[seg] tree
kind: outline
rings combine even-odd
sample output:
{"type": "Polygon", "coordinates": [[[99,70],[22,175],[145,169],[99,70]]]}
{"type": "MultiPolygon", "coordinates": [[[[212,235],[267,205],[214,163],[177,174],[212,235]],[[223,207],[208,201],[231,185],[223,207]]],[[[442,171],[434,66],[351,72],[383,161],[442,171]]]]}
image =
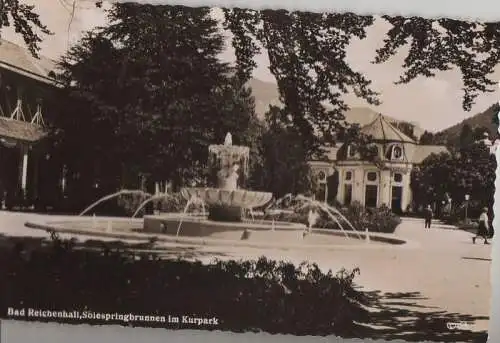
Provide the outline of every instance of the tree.
{"type": "MultiPolygon", "coordinates": [[[[347,107],[340,97],[352,89],[354,93],[372,103],[378,103],[377,93],[370,88],[371,82],[350,67],[345,60],[345,48],[353,38],[363,39],[367,28],[374,23],[374,17],[357,15],[350,13],[315,13],[279,10],[255,10],[234,8],[225,10],[225,26],[234,34],[233,43],[236,53],[239,78],[247,80],[255,66],[254,57],[262,45],[267,51],[271,71],[277,80],[281,99],[285,106],[287,115],[291,115],[295,124],[311,142],[315,140],[314,133],[319,132],[325,139],[330,131],[343,130],[343,113],[347,107]],[[326,101],[334,107],[326,111],[322,105],[326,101]]],[[[377,52],[374,63],[384,63],[408,46],[401,79],[395,82],[401,84],[410,82],[419,76],[432,77],[438,72],[458,68],[462,74],[464,85],[463,108],[469,111],[479,93],[493,91],[496,82],[489,78],[500,59],[500,23],[478,23],[443,18],[439,19],[427,19],[419,17],[382,16],[392,27],[388,32],[383,45],[377,52]]]]}
{"type": "Polygon", "coordinates": [[[62,154],[67,156],[73,174],[88,174],[88,180],[99,180],[107,193],[123,186],[137,186],[140,174],[147,174],[152,181],[172,180],[177,187],[191,181],[203,182],[209,144],[220,143],[228,131],[233,133],[237,145],[239,136],[246,139],[246,131],[254,120],[254,103],[250,91],[237,82],[229,66],[217,57],[225,45],[208,8],[190,8],[178,6],[157,6],[132,3],[115,3],[108,14],[111,25],[90,33],[66,55],[61,64],[64,71],[61,76],[72,104],[72,116],[59,119],[62,154]]]}
{"type": "Polygon", "coordinates": [[[443,201],[447,192],[455,202],[455,205],[459,205],[465,197],[465,194],[469,194],[471,198],[477,206],[490,206],[493,198],[496,166],[496,161],[494,156],[490,154],[489,149],[482,143],[472,144],[464,148],[460,154],[454,154],[442,153],[438,155],[434,154],[425,159],[419,168],[413,171],[411,177],[411,186],[415,201],[420,204],[424,204],[436,201],[443,201]]]}
{"type": "Polygon", "coordinates": [[[285,121],[286,116],[281,113],[285,110],[275,106],[271,106],[266,114],[266,127],[262,137],[260,148],[261,162],[260,168],[254,175],[254,182],[260,184],[256,188],[272,192],[278,198],[290,193],[295,194],[310,192],[313,187],[313,182],[310,168],[308,164],[308,151],[301,137],[299,130],[293,125],[291,121],[285,121]]]}
{"type": "Polygon", "coordinates": [[[419,140],[419,143],[423,145],[431,145],[435,144],[435,138],[434,134],[426,130],[422,135],[419,140]]]}
{"type": "Polygon", "coordinates": [[[459,138],[459,143],[458,145],[460,150],[466,149],[470,147],[475,141],[474,132],[470,125],[469,124],[465,124],[462,128],[459,138]]]}
{"type": "Polygon", "coordinates": [[[485,137],[485,133],[489,135],[488,129],[484,127],[480,126],[473,128],[473,133],[474,141],[478,141],[484,139],[485,137]]]}
{"type": "Polygon", "coordinates": [[[24,41],[30,52],[34,57],[38,57],[38,53],[40,49],[39,43],[43,40],[42,39],[37,31],[39,30],[43,34],[50,35],[51,33],[47,26],[43,25],[38,15],[34,10],[34,6],[21,3],[19,0],[4,0],[0,2],[0,35],[1,33],[1,28],[6,27],[14,26],[15,32],[22,35],[24,41]]]}
{"type": "Polygon", "coordinates": [[[482,23],[445,18],[435,19],[428,19],[420,17],[383,16],[392,26],[385,40],[384,46],[377,51],[376,63],[383,63],[400,51],[401,47],[409,45],[409,49],[403,65],[404,71],[398,83],[408,83],[420,76],[433,77],[438,72],[457,68],[461,71],[464,87],[463,108],[468,111],[480,93],[494,91],[497,82],[488,77],[499,63],[500,53],[500,23],[482,23]]]}
{"type": "MultiPolygon", "coordinates": [[[[272,72],[277,78],[280,93],[288,112],[294,116],[295,124],[302,127],[302,131],[311,135],[317,125],[321,132],[337,129],[347,105],[340,98],[352,87],[355,93],[373,103],[377,102],[376,93],[369,88],[370,82],[361,74],[354,71],[345,61],[345,47],[353,37],[364,38],[366,29],[375,22],[372,16],[361,16],[350,13],[327,13],[291,12],[283,10],[256,10],[232,8],[225,10],[225,27],[232,31],[238,66],[237,77],[244,80],[249,78],[255,65],[253,58],[259,49],[256,42],[261,43],[268,52],[272,72]],[[325,100],[335,107],[328,112],[320,105],[325,100]],[[326,111],[330,115],[328,119],[323,118],[326,111]],[[311,76],[318,79],[313,82],[311,76]]],[[[491,92],[496,82],[489,78],[500,59],[500,23],[482,23],[444,18],[430,19],[420,17],[382,16],[392,27],[388,32],[382,48],[378,49],[374,63],[383,63],[402,50],[403,46],[409,46],[403,67],[404,71],[398,83],[408,83],[420,76],[432,77],[438,72],[457,67],[462,73],[464,85],[463,108],[469,110],[475,99],[481,92],[491,92]]],[[[31,26],[39,28],[44,33],[49,33],[48,29],[41,23],[32,6],[22,4],[17,0],[4,0],[0,9],[2,16],[2,26],[13,24],[23,36],[31,52],[36,55],[40,39],[31,26]]],[[[102,1],[96,1],[96,7],[102,7],[102,1]]]]}
{"type": "Polygon", "coordinates": [[[348,108],[341,97],[351,89],[359,96],[374,104],[378,103],[375,92],[370,89],[371,81],[367,80],[362,73],[354,71],[345,61],[347,45],[353,37],[365,38],[365,28],[373,22],[373,17],[350,14],[333,14],[301,12],[290,12],[283,10],[261,10],[225,9],[225,28],[230,30],[234,37],[232,43],[236,53],[237,75],[242,82],[248,81],[255,65],[254,57],[259,50],[257,42],[266,49],[270,62],[270,71],[275,76],[278,86],[280,99],[284,106],[282,114],[286,115],[299,132],[307,149],[312,151],[331,140],[331,133],[345,130],[347,125],[343,122],[344,118],[343,114],[348,108]],[[329,102],[333,106],[327,109],[323,104],[329,102]]]}
{"type": "MultiPolygon", "coordinates": [[[[348,107],[342,100],[342,94],[351,91],[371,103],[378,103],[377,94],[370,88],[371,82],[360,73],[353,70],[345,61],[345,49],[352,38],[364,38],[366,29],[374,23],[373,16],[361,16],[350,13],[316,13],[279,10],[256,10],[232,8],[224,10],[225,18],[224,25],[234,34],[233,43],[237,59],[237,76],[240,81],[248,80],[255,65],[253,58],[258,50],[258,42],[268,51],[271,72],[275,75],[285,108],[313,149],[316,145],[315,131],[322,133],[324,139],[328,139],[328,132],[344,130],[343,113],[348,107]],[[328,102],[334,107],[326,111],[323,102],[328,102]]],[[[464,83],[463,108],[469,110],[475,99],[482,92],[491,92],[496,82],[489,78],[500,59],[500,24],[469,22],[451,19],[427,19],[419,17],[382,16],[392,27],[388,32],[382,48],[378,49],[374,63],[383,63],[402,50],[403,46],[409,46],[403,67],[404,71],[398,83],[407,83],[419,76],[433,77],[436,72],[458,67],[462,74],[464,83]]],[[[9,13],[34,54],[40,39],[31,28],[30,23],[47,31],[33,11],[33,6],[20,5],[18,0],[2,1],[2,25],[8,24],[9,13]]],[[[97,1],[95,6],[102,7],[102,1],[97,1]]]]}

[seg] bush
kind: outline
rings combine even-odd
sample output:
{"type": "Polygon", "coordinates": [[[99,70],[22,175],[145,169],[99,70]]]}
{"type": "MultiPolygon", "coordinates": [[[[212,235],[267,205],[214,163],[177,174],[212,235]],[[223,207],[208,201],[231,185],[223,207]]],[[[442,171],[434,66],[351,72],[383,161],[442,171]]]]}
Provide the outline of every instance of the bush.
{"type": "MultiPolygon", "coordinates": [[[[358,230],[364,231],[366,229],[371,232],[388,233],[393,233],[398,225],[401,223],[401,219],[391,212],[389,208],[385,206],[378,208],[365,208],[357,203],[353,203],[352,205],[344,208],[338,208],[338,211],[358,230]]],[[[308,209],[291,213],[282,213],[277,216],[265,215],[267,220],[273,219],[281,221],[287,221],[308,224],[308,209]]],[[[339,225],[323,211],[320,210],[320,216],[314,227],[321,228],[340,229],[339,225]]],[[[342,220],[338,219],[344,230],[352,230],[352,228],[342,220]]]]}
{"type": "Polygon", "coordinates": [[[344,214],[357,229],[367,229],[371,232],[389,233],[393,233],[398,225],[401,223],[401,219],[397,216],[386,206],[382,206],[378,208],[365,208],[358,204],[354,204],[347,208],[344,214]]]}
{"type": "MultiPolygon", "coordinates": [[[[353,280],[358,270],[350,272],[343,270],[335,275],[330,272],[324,273],[314,264],[303,264],[297,267],[289,263],[272,261],[263,257],[256,261],[220,261],[207,265],[197,262],[161,259],[156,255],[120,250],[111,250],[104,245],[104,250],[74,249],[71,242],[63,241],[57,238],[51,246],[27,250],[20,244],[8,248],[4,244],[0,249],[0,303],[3,310],[7,307],[89,311],[104,313],[128,313],[148,315],[214,317],[219,318],[219,325],[203,329],[228,330],[237,332],[254,331],[300,335],[342,335],[347,336],[356,331],[356,321],[367,320],[368,314],[360,304],[364,298],[354,287],[353,280]]],[[[201,328],[192,325],[136,322],[132,325],[180,328],[201,328]]],[[[76,323],[62,318],[24,318],[24,320],[43,320],[76,323]]]]}

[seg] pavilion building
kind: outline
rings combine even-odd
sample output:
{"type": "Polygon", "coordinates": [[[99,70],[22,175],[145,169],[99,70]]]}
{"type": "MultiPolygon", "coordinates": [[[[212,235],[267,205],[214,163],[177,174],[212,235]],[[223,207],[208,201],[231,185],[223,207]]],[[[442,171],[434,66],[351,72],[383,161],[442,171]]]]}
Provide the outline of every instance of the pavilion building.
{"type": "Polygon", "coordinates": [[[41,179],[48,182],[44,177],[43,173],[50,173],[50,168],[44,166],[49,158],[44,148],[44,141],[48,134],[44,116],[50,108],[59,84],[49,76],[55,65],[53,61],[43,57],[37,58],[33,57],[28,50],[8,41],[0,40],[0,198],[2,208],[16,206],[28,206],[33,205],[33,200],[39,197],[41,179]],[[44,169],[41,176],[40,168],[44,169]]]}
{"type": "Polygon", "coordinates": [[[447,147],[438,145],[422,145],[402,132],[382,115],[378,114],[372,122],[362,127],[361,132],[372,137],[374,146],[378,156],[378,162],[363,160],[353,147],[344,143],[339,143],[334,147],[328,149],[327,161],[311,161],[310,165],[319,183],[316,198],[321,200],[334,199],[342,205],[348,205],[353,202],[357,202],[366,207],[380,207],[384,205],[399,213],[406,210],[412,202],[412,194],[410,186],[412,169],[418,166],[426,158],[434,153],[448,152],[447,147]],[[327,194],[331,191],[335,194],[327,194]]]}

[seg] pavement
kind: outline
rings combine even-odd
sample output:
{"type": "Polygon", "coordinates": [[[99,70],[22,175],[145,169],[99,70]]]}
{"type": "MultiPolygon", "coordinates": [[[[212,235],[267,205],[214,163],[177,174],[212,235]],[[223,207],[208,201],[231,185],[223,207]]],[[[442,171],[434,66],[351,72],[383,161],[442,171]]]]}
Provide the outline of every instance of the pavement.
{"type": "MultiPolygon", "coordinates": [[[[430,229],[425,229],[423,220],[403,219],[393,235],[419,243],[419,249],[391,249],[390,245],[384,249],[330,251],[326,254],[320,251],[303,251],[298,254],[292,251],[275,251],[265,253],[269,258],[284,258],[296,263],[305,259],[316,262],[322,269],[336,271],[342,268],[350,269],[358,267],[361,274],[354,280],[357,284],[362,285],[364,290],[398,294],[419,294],[419,299],[407,299],[400,302],[409,305],[418,304],[423,311],[435,312],[438,308],[449,313],[466,314],[478,317],[488,317],[490,312],[491,285],[490,280],[491,254],[491,245],[484,245],[480,239],[476,244],[472,244],[472,233],[448,227],[442,228],[439,223],[430,229]]],[[[243,251],[239,248],[231,257],[247,258],[252,255],[256,257],[262,252],[243,251]]],[[[480,331],[488,329],[488,320],[479,320],[474,323],[473,329],[480,331]]]]}
{"type": "MultiPolygon", "coordinates": [[[[423,220],[403,218],[393,236],[419,243],[419,247],[412,249],[393,249],[389,244],[386,249],[343,249],[338,251],[304,250],[264,249],[226,246],[221,248],[206,246],[197,248],[201,252],[206,252],[201,259],[207,261],[216,257],[224,259],[250,259],[257,258],[265,254],[268,258],[287,260],[295,263],[306,261],[317,263],[321,269],[337,271],[343,268],[350,269],[358,267],[361,273],[354,281],[368,291],[380,291],[384,293],[418,294],[418,297],[408,297],[397,306],[411,306],[418,304],[422,311],[434,312],[437,308],[450,313],[465,314],[478,317],[488,317],[490,312],[490,301],[491,287],[490,283],[491,245],[485,245],[479,240],[477,244],[472,244],[472,234],[452,227],[444,227],[438,222],[430,229],[425,229],[423,220]]],[[[47,236],[47,232],[27,228],[23,225],[27,221],[40,221],[47,220],[47,216],[17,213],[0,212],[0,234],[12,236],[47,236]]],[[[477,320],[471,328],[475,331],[488,330],[488,320],[477,320]]],[[[83,240],[90,238],[85,236],[77,236],[83,240]]]]}

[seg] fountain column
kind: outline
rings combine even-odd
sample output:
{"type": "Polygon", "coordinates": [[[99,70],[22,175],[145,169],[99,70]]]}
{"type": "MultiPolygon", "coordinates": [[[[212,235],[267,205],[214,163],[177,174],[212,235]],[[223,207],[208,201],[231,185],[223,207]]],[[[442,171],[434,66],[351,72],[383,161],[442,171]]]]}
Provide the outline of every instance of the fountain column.
{"type": "Polygon", "coordinates": [[[201,199],[208,208],[208,219],[220,222],[241,222],[243,218],[243,210],[249,210],[263,206],[269,202],[272,198],[272,193],[255,191],[248,190],[244,187],[248,178],[249,170],[249,160],[250,148],[243,146],[233,146],[231,135],[227,134],[225,142],[221,145],[209,145],[208,165],[209,183],[208,187],[187,187],[182,189],[181,193],[184,198],[191,202],[195,199],[201,199]]]}
{"type": "MultiPolygon", "coordinates": [[[[223,145],[213,145],[209,146],[209,166],[212,186],[219,189],[232,191],[244,187],[248,178],[249,160],[249,148],[242,146],[233,146],[231,136],[229,132],[223,145]]],[[[240,222],[242,219],[242,207],[234,207],[222,205],[211,205],[209,209],[209,214],[208,219],[216,221],[240,222]]]]}

